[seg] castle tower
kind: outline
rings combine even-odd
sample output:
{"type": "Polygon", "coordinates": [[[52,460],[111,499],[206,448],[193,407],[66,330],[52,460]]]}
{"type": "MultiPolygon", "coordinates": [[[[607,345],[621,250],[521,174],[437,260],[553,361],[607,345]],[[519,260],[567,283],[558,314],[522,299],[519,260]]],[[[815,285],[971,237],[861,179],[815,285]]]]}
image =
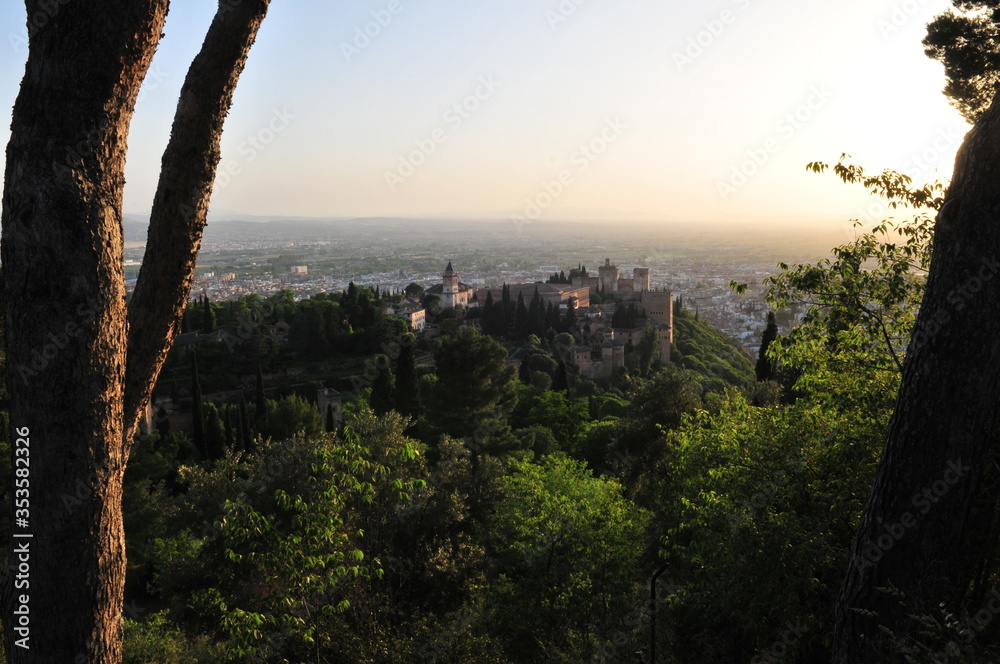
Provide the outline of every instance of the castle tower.
{"type": "Polygon", "coordinates": [[[454,307],[456,296],[459,290],[458,274],[454,271],[450,260],[443,275],[443,286],[441,300],[441,305],[443,308],[454,307]]]}
{"type": "Polygon", "coordinates": [[[658,327],[658,332],[660,344],[660,358],[662,365],[666,366],[670,363],[671,355],[671,345],[673,336],[672,332],[672,328],[662,322],[658,327]]]}
{"type": "Polygon", "coordinates": [[[616,372],[625,366],[625,346],[621,343],[613,345],[612,352],[612,371],[616,372]]]}
{"type": "Polygon", "coordinates": [[[650,269],[647,267],[644,268],[638,267],[633,269],[633,291],[639,293],[650,290],[650,269]]]}
{"type": "Polygon", "coordinates": [[[640,296],[640,301],[645,311],[646,317],[657,325],[660,339],[660,357],[664,366],[670,362],[670,346],[673,341],[673,297],[671,291],[656,291],[644,290],[640,296]]]}
{"type": "Polygon", "coordinates": [[[599,267],[599,281],[601,289],[605,292],[618,292],[618,281],[620,274],[617,266],[610,263],[610,259],[607,257],[604,265],[599,267]]]}

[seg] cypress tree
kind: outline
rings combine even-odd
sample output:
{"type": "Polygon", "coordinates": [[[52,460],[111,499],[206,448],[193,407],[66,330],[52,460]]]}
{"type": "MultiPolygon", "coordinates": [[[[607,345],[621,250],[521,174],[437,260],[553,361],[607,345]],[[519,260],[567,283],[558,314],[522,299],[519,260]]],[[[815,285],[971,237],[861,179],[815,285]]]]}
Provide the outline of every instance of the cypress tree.
{"type": "Polygon", "coordinates": [[[530,322],[529,313],[524,301],[523,292],[519,291],[516,309],[514,319],[514,327],[517,340],[521,342],[525,341],[530,333],[531,326],[530,322]]]}
{"type": "Polygon", "coordinates": [[[773,374],[773,368],[770,360],[767,356],[767,351],[771,343],[777,339],[778,331],[774,312],[769,312],[767,318],[767,324],[762,336],[762,340],[755,368],[756,377],[758,381],[765,381],[770,380],[773,374]]]}
{"type": "Polygon", "coordinates": [[[371,301],[370,296],[367,290],[362,290],[359,295],[360,327],[364,330],[370,330],[374,325],[376,321],[376,310],[371,301]]]}
{"type": "Polygon", "coordinates": [[[261,430],[262,426],[266,419],[267,407],[267,402],[265,394],[262,368],[258,364],[257,373],[255,403],[255,417],[257,424],[257,432],[261,430]]]}
{"type": "Polygon", "coordinates": [[[239,408],[239,415],[241,422],[241,428],[242,437],[240,445],[241,449],[249,453],[252,452],[254,434],[245,398],[241,397],[239,408]]]}
{"type": "Polygon", "coordinates": [[[531,370],[529,364],[529,357],[522,357],[518,372],[518,379],[525,384],[531,385],[531,370]]]}
{"type": "Polygon", "coordinates": [[[553,379],[552,388],[553,391],[564,391],[568,390],[568,378],[567,367],[564,361],[560,360],[558,363],[556,371],[553,379]]]}
{"type": "Polygon", "coordinates": [[[494,302],[492,296],[492,292],[488,290],[486,299],[483,308],[482,319],[481,323],[483,332],[487,334],[496,335],[496,332],[493,326],[494,316],[494,302]]]}
{"type": "Polygon", "coordinates": [[[225,415],[224,419],[225,433],[225,444],[228,449],[234,451],[238,451],[236,435],[235,429],[232,416],[232,407],[228,404],[223,407],[225,415]]]}
{"type": "Polygon", "coordinates": [[[334,408],[332,403],[328,403],[326,411],[325,432],[332,433],[336,430],[336,426],[334,408]]]}
{"type": "Polygon", "coordinates": [[[397,361],[394,407],[397,412],[416,419],[420,412],[421,405],[420,401],[419,380],[415,364],[414,341],[411,336],[402,343],[397,361]]]}
{"type": "Polygon", "coordinates": [[[538,295],[537,286],[535,292],[528,307],[528,329],[529,333],[542,337],[544,330],[539,330],[542,326],[539,320],[544,320],[544,312],[540,312],[541,303],[538,295]]]}
{"type": "Polygon", "coordinates": [[[205,439],[206,458],[213,460],[219,460],[225,455],[226,437],[223,423],[219,415],[219,411],[214,403],[207,403],[204,408],[205,418],[205,429],[204,433],[205,439]]]}
{"type": "Polygon", "coordinates": [[[246,438],[246,434],[244,427],[242,400],[240,404],[234,404],[230,406],[233,412],[232,416],[233,430],[233,438],[234,442],[233,447],[234,451],[241,452],[246,450],[245,442],[246,438]]]}
{"type": "Polygon", "coordinates": [[[203,324],[202,329],[205,334],[209,334],[215,330],[216,325],[214,311],[207,295],[203,296],[203,324]]]}
{"type": "Polygon", "coordinates": [[[576,311],[570,302],[567,306],[567,312],[565,317],[564,328],[565,331],[571,331],[577,323],[576,311]]]}
{"type": "Polygon", "coordinates": [[[626,321],[627,315],[624,306],[620,304],[618,304],[612,316],[612,328],[622,328],[626,327],[626,321]]]}
{"type": "Polygon", "coordinates": [[[511,299],[510,290],[508,285],[504,282],[502,292],[502,299],[501,301],[503,313],[503,320],[504,334],[509,335],[515,328],[515,322],[516,310],[514,304],[511,299]]]}
{"type": "Polygon", "coordinates": [[[161,437],[165,437],[170,433],[171,429],[168,414],[162,405],[157,407],[155,421],[156,419],[156,429],[161,437]]]}
{"type": "Polygon", "coordinates": [[[191,354],[192,362],[191,366],[192,394],[193,441],[195,446],[204,458],[208,458],[206,445],[203,408],[197,354],[193,349],[191,354]]]}
{"type": "Polygon", "coordinates": [[[547,328],[547,324],[545,304],[540,295],[536,285],[533,296],[533,303],[537,302],[532,320],[533,333],[543,339],[547,328]]]}
{"type": "Polygon", "coordinates": [[[389,364],[388,358],[380,354],[379,359],[384,358],[384,362],[379,363],[378,371],[371,388],[370,403],[373,411],[378,415],[383,415],[392,410],[394,393],[393,384],[393,379],[389,364]]]}

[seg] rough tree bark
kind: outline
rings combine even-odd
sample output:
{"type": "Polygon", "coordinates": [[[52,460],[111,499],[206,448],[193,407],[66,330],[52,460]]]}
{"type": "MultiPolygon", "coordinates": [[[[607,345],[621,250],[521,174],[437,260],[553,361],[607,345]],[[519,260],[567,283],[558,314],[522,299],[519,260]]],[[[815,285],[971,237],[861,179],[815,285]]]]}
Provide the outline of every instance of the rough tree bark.
{"type": "Polygon", "coordinates": [[[15,477],[15,499],[28,499],[30,506],[17,505],[0,595],[6,649],[11,662],[113,664],[121,661],[122,605],[126,564],[121,512],[122,479],[137,422],[176,331],[178,316],[186,301],[218,159],[222,126],[247,55],[270,0],[222,0],[204,45],[186,77],[154,205],[146,257],[133,303],[126,312],[121,211],[127,134],[138,92],[161,35],[169,0],[103,0],[97,3],[26,0],[30,39],[26,72],[14,108],[3,195],[2,231],[7,359],[11,420],[22,477],[15,477]]]}
{"type": "Polygon", "coordinates": [[[953,606],[968,592],[979,551],[967,545],[974,532],[973,506],[989,497],[979,495],[985,458],[995,441],[1000,391],[1000,124],[1000,104],[996,101],[967,135],[956,158],[954,177],[936,221],[933,255],[924,298],[907,353],[900,391],[876,478],[853,545],[850,565],[837,603],[834,660],[840,664],[896,661],[890,637],[878,628],[882,625],[899,637],[915,635],[917,627],[908,614],[932,613],[942,604],[953,606]],[[903,598],[878,590],[892,586],[903,592],[903,598]]]}

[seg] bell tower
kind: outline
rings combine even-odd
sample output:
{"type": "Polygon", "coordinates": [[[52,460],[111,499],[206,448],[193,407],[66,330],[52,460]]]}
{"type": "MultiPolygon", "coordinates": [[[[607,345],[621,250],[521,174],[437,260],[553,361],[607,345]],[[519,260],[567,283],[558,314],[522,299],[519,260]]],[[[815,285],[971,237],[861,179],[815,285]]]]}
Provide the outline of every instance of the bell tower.
{"type": "Polygon", "coordinates": [[[442,297],[441,306],[445,308],[455,306],[455,301],[459,288],[458,275],[454,270],[450,260],[443,275],[442,297]]]}

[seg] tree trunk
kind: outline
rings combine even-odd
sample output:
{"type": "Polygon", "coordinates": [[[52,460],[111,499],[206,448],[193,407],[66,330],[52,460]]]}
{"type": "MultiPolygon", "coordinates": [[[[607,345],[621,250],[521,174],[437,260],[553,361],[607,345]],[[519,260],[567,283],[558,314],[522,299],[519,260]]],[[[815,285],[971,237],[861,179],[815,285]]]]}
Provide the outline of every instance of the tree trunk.
{"type": "Polygon", "coordinates": [[[100,4],[26,0],[30,34],[28,65],[14,109],[3,196],[2,233],[8,382],[14,445],[14,501],[27,499],[30,507],[16,504],[7,565],[0,587],[6,649],[11,662],[120,663],[125,562],[120,490],[132,435],[174,335],[178,314],[185,303],[218,156],[219,136],[237,78],[269,2],[222,0],[206,41],[185,82],[151,222],[149,247],[139,286],[144,290],[130,313],[126,311],[121,214],[127,134],[136,99],[163,28],[169,0],[103,0],[100,4]],[[156,264],[157,259],[175,262],[169,269],[156,264]]]}
{"type": "Polygon", "coordinates": [[[108,0],[96,12],[91,3],[50,3],[28,0],[28,15],[37,25],[40,16],[50,19],[31,33],[26,71],[13,111],[3,199],[1,259],[4,267],[7,358],[11,421],[18,449],[29,449],[28,464],[27,492],[14,493],[16,498],[29,497],[30,512],[26,521],[15,521],[2,588],[5,643],[10,662],[86,662],[102,664],[120,661],[121,609],[125,569],[125,555],[120,502],[124,465],[122,400],[125,378],[126,312],[121,214],[127,132],[138,92],[157,45],[167,10],[167,0],[108,0]]]}
{"type": "Polygon", "coordinates": [[[978,558],[986,554],[967,546],[975,531],[974,507],[990,497],[979,495],[984,462],[995,439],[1000,388],[1000,145],[1000,105],[996,101],[966,137],[957,156],[953,180],[937,218],[933,254],[926,291],[906,357],[899,395],[874,485],[856,534],[850,564],[837,604],[834,660],[839,663],[896,662],[891,637],[878,628],[885,626],[898,637],[916,635],[916,624],[908,615],[933,614],[941,604],[952,607],[969,590],[978,558]],[[904,596],[894,596],[878,588],[900,589],[904,596]]]}

